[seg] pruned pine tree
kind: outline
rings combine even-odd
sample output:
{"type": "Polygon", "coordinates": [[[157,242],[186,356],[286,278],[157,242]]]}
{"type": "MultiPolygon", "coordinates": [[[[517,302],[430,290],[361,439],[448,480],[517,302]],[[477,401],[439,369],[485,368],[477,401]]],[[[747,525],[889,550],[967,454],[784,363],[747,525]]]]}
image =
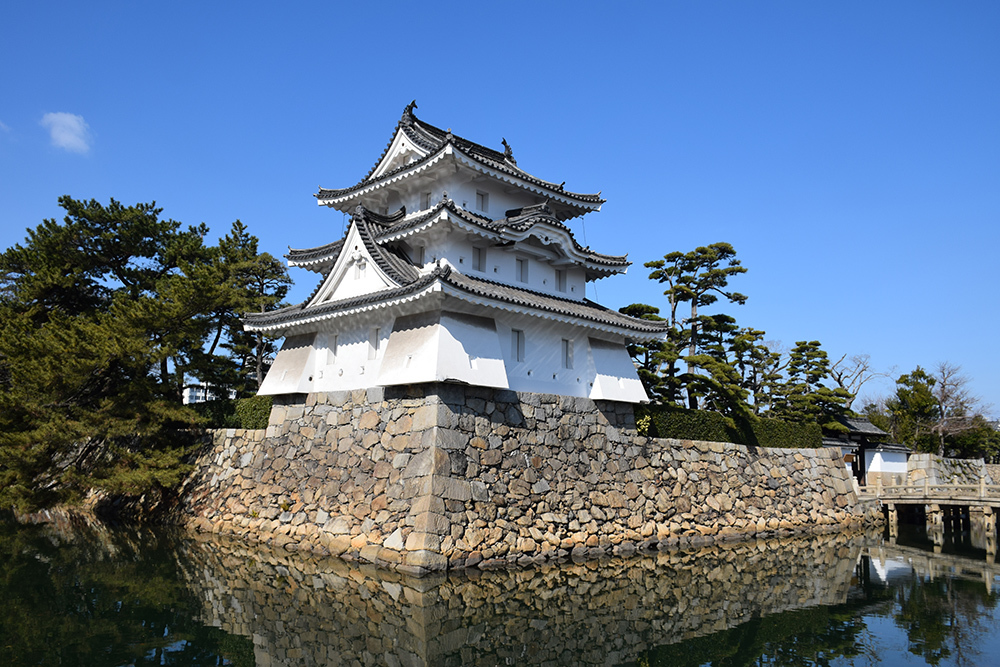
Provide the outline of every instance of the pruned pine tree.
{"type": "Polygon", "coordinates": [[[258,248],[258,239],[248,233],[245,226],[237,219],[228,235],[220,240],[220,249],[236,293],[234,299],[232,317],[226,321],[228,340],[224,345],[238,364],[236,390],[239,395],[251,395],[259,389],[275,352],[274,339],[260,332],[252,333],[244,331],[238,315],[249,312],[267,312],[281,307],[292,283],[284,264],[268,253],[259,253],[258,248]]]}
{"type": "MultiPolygon", "coordinates": [[[[688,353],[687,379],[692,379],[697,373],[694,358],[698,355],[699,335],[703,321],[699,319],[699,309],[715,303],[721,296],[731,303],[744,304],[747,297],[737,292],[727,290],[729,277],[747,272],[736,257],[736,250],[729,243],[715,243],[687,253],[673,252],[665,255],[663,259],[647,262],[644,266],[653,270],[648,277],[668,286],[665,292],[670,308],[667,319],[676,331],[679,347],[686,346],[688,353]],[[689,317],[680,320],[679,310],[685,302],[689,307],[689,317]]],[[[671,402],[679,398],[670,388],[677,373],[675,360],[667,364],[665,372],[668,379],[667,400],[671,402]]],[[[698,407],[698,389],[688,386],[688,405],[693,409],[698,407]]]]}
{"type": "Polygon", "coordinates": [[[825,384],[830,378],[829,356],[821,348],[819,341],[798,341],[789,354],[785,381],[780,388],[780,395],[776,398],[773,409],[775,416],[789,421],[818,423],[825,428],[840,430],[844,428],[836,420],[837,416],[847,415],[846,403],[852,396],[841,387],[831,388],[825,384]]]}
{"type": "MultiPolygon", "coordinates": [[[[666,373],[666,369],[675,364],[679,356],[673,335],[664,342],[635,342],[626,346],[636,368],[639,378],[652,402],[667,400],[667,396],[675,395],[677,390],[676,377],[666,373]]],[[[619,312],[630,316],[653,321],[661,321],[665,320],[659,314],[659,308],[645,304],[636,303],[620,308],[619,312]]]]}

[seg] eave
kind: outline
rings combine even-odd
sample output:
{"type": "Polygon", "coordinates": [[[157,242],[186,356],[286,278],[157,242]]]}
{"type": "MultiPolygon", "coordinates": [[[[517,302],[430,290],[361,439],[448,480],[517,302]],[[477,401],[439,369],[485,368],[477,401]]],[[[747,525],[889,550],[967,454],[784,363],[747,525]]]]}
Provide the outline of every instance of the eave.
{"type": "Polygon", "coordinates": [[[449,158],[476,172],[544,197],[570,209],[557,214],[560,220],[570,219],[591,211],[599,211],[605,201],[599,194],[582,194],[562,190],[560,185],[547,182],[520,171],[516,172],[512,168],[494,166],[468,153],[448,142],[436,152],[374,179],[362,181],[355,185],[344,189],[320,189],[316,196],[319,205],[326,206],[342,211],[348,211],[363,198],[404,179],[423,173],[443,160],[449,158]]]}

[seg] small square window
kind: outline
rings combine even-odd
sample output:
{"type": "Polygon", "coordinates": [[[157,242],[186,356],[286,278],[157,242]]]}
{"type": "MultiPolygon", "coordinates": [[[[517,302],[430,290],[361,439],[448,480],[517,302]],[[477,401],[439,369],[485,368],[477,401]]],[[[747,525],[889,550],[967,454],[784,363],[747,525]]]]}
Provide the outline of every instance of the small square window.
{"type": "Polygon", "coordinates": [[[562,367],[565,369],[573,369],[573,341],[568,339],[562,339],[562,367]]]}
{"type": "Polygon", "coordinates": [[[487,248],[473,247],[473,269],[477,271],[484,272],[486,271],[487,255],[487,248]]]}
{"type": "Polygon", "coordinates": [[[528,259],[518,258],[516,259],[515,276],[517,281],[519,282],[528,283],[528,259]]]}
{"type": "Polygon", "coordinates": [[[525,338],[523,330],[511,329],[511,357],[516,362],[523,362],[525,359],[525,338]]]}
{"type": "Polygon", "coordinates": [[[427,209],[431,208],[431,202],[432,192],[427,192],[422,194],[421,199],[421,209],[427,209]]]}
{"type": "Polygon", "coordinates": [[[418,265],[423,266],[425,263],[425,246],[415,246],[413,254],[415,263],[418,265]]]}
{"type": "Polygon", "coordinates": [[[557,291],[562,292],[567,292],[567,280],[566,271],[557,269],[555,273],[556,273],[556,287],[557,291]]]}
{"type": "Polygon", "coordinates": [[[489,194],[481,191],[477,191],[476,196],[476,207],[478,211],[484,212],[488,212],[489,204],[489,194]]]}

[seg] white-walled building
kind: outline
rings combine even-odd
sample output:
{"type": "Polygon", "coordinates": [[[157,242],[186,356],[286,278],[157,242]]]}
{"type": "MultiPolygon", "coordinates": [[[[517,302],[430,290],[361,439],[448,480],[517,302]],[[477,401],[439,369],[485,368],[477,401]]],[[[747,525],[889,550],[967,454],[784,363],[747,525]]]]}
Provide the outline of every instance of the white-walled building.
{"type": "Polygon", "coordinates": [[[586,282],[627,271],[627,257],[602,255],[578,243],[564,221],[601,208],[601,194],[577,194],[520,170],[506,141],[504,153],[470,142],[415,118],[413,103],[406,108],[390,142],[372,170],[357,185],[337,190],[320,189],[318,203],[352,215],[345,237],[328,245],[288,252],[289,265],[315,271],[323,278],[305,303],[269,313],[246,315],[245,328],[287,337],[260,390],[261,394],[306,393],[443,381],[498,388],[632,402],[648,400],[625,346],[627,341],[664,340],[664,324],[629,317],[585,299],[586,282]]]}

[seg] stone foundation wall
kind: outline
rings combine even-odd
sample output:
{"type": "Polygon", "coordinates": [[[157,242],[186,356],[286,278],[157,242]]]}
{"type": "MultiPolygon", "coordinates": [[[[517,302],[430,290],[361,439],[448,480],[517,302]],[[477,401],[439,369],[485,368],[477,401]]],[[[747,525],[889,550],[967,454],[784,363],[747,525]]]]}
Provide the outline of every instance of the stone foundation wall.
{"type": "Polygon", "coordinates": [[[927,478],[930,484],[978,484],[981,477],[985,477],[990,481],[989,473],[983,459],[956,459],[940,457],[934,454],[920,453],[910,455],[907,461],[907,478],[910,483],[922,483],[927,478]]]}
{"type": "Polygon", "coordinates": [[[841,462],[829,450],[749,449],[739,445],[646,438],[636,434],[631,404],[438,384],[406,388],[319,394],[276,402],[267,431],[218,431],[184,490],[184,512],[199,530],[233,533],[284,548],[336,554],[418,574],[450,568],[505,566],[577,556],[590,556],[722,539],[836,529],[858,521],[854,488],[841,462]]]}

